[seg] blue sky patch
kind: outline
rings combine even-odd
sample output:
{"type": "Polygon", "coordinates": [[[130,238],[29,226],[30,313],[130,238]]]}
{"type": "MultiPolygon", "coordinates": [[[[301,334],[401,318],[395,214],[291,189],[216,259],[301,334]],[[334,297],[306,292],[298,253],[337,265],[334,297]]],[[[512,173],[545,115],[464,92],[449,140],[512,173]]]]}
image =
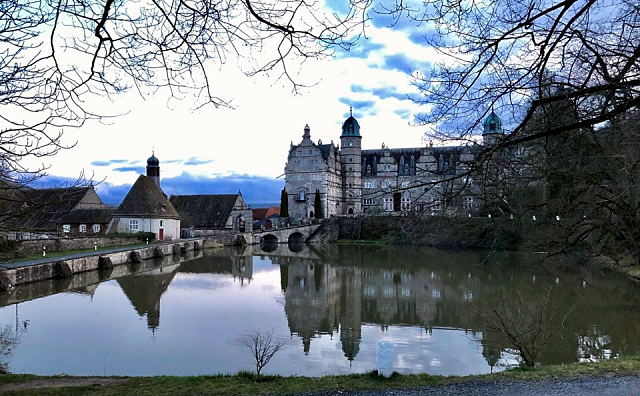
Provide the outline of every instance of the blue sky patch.
{"type": "Polygon", "coordinates": [[[96,161],[92,161],[90,164],[94,166],[108,166],[116,164],[128,163],[129,162],[128,160],[120,159],[114,159],[116,160],[96,161]]]}
{"type": "Polygon", "coordinates": [[[145,174],[146,172],[146,167],[140,166],[123,166],[121,167],[117,167],[112,169],[113,171],[118,172],[134,172],[140,174],[145,174]]]}

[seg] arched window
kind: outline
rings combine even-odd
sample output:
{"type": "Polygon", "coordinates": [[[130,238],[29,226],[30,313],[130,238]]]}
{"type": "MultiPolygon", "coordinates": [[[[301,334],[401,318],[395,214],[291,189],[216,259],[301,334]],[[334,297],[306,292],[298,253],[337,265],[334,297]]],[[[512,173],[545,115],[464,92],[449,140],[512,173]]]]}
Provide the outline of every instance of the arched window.
{"type": "Polygon", "coordinates": [[[306,199],[306,197],[305,190],[301,190],[299,191],[298,200],[301,201],[305,201],[306,199]]]}
{"type": "Polygon", "coordinates": [[[370,167],[366,162],[366,158],[363,158],[362,161],[362,168],[361,166],[362,174],[364,175],[368,175],[366,174],[370,173],[370,167]]]}
{"type": "Polygon", "coordinates": [[[351,215],[355,214],[354,213],[353,209],[351,208],[348,209],[348,214],[351,215]]]}
{"type": "Polygon", "coordinates": [[[374,175],[374,177],[377,173],[377,157],[374,156],[373,161],[372,175],[374,175]]]}
{"type": "Polygon", "coordinates": [[[416,175],[416,171],[415,156],[414,155],[411,156],[410,165],[410,174],[416,175]]]}
{"type": "Polygon", "coordinates": [[[245,232],[246,227],[246,223],[244,218],[241,214],[237,219],[237,227],[239,232],[245,232]]]}
{"type": "Polygon", "coordinates": [[[398,174],[403,176],[405,168],[405,163],[404,154],[400,159],[400,163],[398,169],[398,174]]]}

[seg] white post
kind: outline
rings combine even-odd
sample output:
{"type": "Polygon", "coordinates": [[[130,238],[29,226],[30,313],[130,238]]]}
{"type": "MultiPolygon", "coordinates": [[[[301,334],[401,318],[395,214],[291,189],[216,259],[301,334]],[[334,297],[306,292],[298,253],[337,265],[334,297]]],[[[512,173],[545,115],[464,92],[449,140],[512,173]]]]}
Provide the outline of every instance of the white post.
{"type": "Polygon", "coordinates": [[[376,367],[379,375],[383,376],[387,378],[391,376],[393,371],[393,363],[394,359],[393,344],[390,342],[385,341],[381,341],[377,343],[376,352],[376,367]]]}
{"type": "Polygon", "coordinates": [[[97,242],[94,241],[94,251],[97,250],[97,242]]]}
{"type": "Polygon", "coordinates": [[[42,253],[43,257],[46,257],[46,246],[43,246],[43,255],[42,253]]]}

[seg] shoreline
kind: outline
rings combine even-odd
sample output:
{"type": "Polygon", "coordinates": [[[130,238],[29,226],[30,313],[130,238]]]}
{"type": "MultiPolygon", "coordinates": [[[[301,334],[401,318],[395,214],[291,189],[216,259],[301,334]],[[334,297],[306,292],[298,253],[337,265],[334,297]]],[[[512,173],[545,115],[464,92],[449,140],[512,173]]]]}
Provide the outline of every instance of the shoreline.
{"type": "Polygon", "coordinates": [[[287,377],[267,375],[258,378],[251,372],[241,372],[235,375],[221,374],[182,377],[168,376],[144,377],[101,377],[45,376],[6,374],[0,375],[0,394],[30,394],[65,395],[70,394],[83,395],[231,395],[278,394],[285,395],[338,394],[346,392],[350,394],[365,394],[404,390],[410,393],[428,389],[433,395],[449,389],[468,388],[472,390],[481,385],[490,393],[503,387],[525,381],[527,387],[546,386],[550,383],[570,383],[576,380],[596,382],[613,378],[630,378],[640,383],[640,355],[591,363],[575,363],[563,365],[540,366],[533,368],[521,367],[491,374],[464,376],[434,376],[426,374],[402,375],[395,373],[389,378],[380,377],[375,373],[317,377],[287,377]]]}

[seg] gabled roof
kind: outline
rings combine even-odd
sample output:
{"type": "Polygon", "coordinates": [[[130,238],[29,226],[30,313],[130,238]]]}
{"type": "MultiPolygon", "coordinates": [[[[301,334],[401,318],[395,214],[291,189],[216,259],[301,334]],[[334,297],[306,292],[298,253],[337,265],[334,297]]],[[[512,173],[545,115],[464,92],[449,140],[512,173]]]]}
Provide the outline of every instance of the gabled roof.
{"type": "Polygon", "coordinates": [[[106,224],[110,222],[112,216],[116,209],[114,208],[105,208],[103,209],[91,209],[73,210],[64,215],[60,219],[61,223],[70,224],[79,224],[83,223],[92,224],[106,224]]]}
{"type": "MultiPolygon", "coordinates": [[[[14,189],[8,194],[4,194],[0,199],[0,211],[4,213],[3,226],[6,228],[39,231],[55,230],[63,217],[74,211],[89,194],[95,194],[92,186],[86,187],[55,188],[41,189],[30,189],[26,188],[14,189]]],[[[103,207],[104,206],[98,197],[95,205],[103,207]]]]}
{"type": "Polygon", "coordinates": [[[131,188],[121,204],[114,213],[118,216],[162,218],[167,218],[180,219],[179,215],[160,187],[151,179],[141,174],[131,188]]]}
{"type": "Polygon", "coordinates": [[[239,196],[238,194],[217,194],[215,195],[172,195],[170,201],[180,215],[182,227],[213,228],[224,228],[239,196]]]}
{"type": "Polygon", "coordinates": [[[278,206],[271,206],[267,208],[260,208],[252,209],[253,219],[254,221],[259,220],[265,219],[274,216],[279,216],[280,212],[280,207],[278,206]]]}

